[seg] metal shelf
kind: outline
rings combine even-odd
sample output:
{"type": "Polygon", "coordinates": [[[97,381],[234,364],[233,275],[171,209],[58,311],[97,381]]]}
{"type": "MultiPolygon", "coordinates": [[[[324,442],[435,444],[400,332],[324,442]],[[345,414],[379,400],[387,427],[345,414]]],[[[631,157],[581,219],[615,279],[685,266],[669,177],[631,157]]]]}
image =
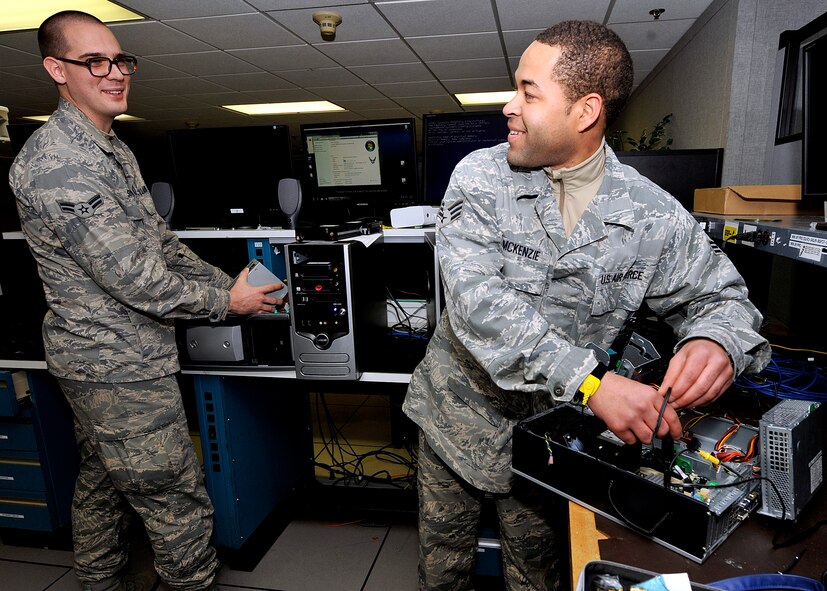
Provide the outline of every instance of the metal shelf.
{"type": "Polygon", "coordinates": [[[693,213],[694,217],[699,221],[709,236],[716,240],[747,246],[762,251],[822,267],[827,267],[827,231],[815,229],[816,223],[825,221],[821,216],[767,216],[759,218],[751,218],[747,216],[733,216],[699,213],[693,213]]]}

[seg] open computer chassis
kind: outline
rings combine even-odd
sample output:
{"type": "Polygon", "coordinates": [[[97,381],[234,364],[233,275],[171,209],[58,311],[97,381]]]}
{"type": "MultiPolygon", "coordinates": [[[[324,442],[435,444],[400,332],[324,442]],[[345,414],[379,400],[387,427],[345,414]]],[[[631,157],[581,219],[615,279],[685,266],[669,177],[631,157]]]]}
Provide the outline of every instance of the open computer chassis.
{"type": "Polygon", "coordinates": [[[686,430],[681,441],[656,440],[651,444],[624,445],[586,406],[564,404],[525,420],[514,428],[512,471],[530,480],[641,534],[690,559],[702,563],[759,504],[760,481],[752,476],[758,468],[758,454],[749,454],[739,462],[716,463],[702,455],[712,453],[723,438],[732,449],[756,449],[758,429],[725,417],[686,412],[681,418],[686,430]]]}

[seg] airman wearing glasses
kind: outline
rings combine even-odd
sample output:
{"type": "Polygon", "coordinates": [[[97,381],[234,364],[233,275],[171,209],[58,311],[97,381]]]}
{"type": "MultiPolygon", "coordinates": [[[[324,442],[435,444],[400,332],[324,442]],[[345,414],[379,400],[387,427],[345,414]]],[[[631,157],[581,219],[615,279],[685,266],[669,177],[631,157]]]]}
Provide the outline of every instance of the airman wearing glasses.
{"type": "Polygon", "coordinates": [[[270,313],[284,301],[266,296],[282,285],[250,287],[244,270],[237,281],[201,259],[177,239],[156,211],[133,154],[111,129],[115,117],[126,112],[131,76],[137,72],[138,59],[124,53],[113,33],[98,19],[83,12],[65,11],[47,18],[37,32],[45,69],[58,87],[59,105],[47,123],[37,130],[15,158],[9,179],[16,197],[23,233],[36,260],[49,309],[44,320],[43,335],[48,369],[56,378],[73,411],[81,463],[71,510],[75,571],[84,591],[112,591],[123,588],[157,588],[159,574],[170,589],[195,591],[214,588],[218,561],[210,543],[213,510],[189,434],[175,373],[179,370],[173,318],[205,318],[218,322],[228,314],[270,313]],[[128,577],[143,578],[142,573],[125,573],[129,550],[128,525],[135,514],[142,521],[155,554],[155,572],[146,573],[149,585],[140,587],[128,577]]]}

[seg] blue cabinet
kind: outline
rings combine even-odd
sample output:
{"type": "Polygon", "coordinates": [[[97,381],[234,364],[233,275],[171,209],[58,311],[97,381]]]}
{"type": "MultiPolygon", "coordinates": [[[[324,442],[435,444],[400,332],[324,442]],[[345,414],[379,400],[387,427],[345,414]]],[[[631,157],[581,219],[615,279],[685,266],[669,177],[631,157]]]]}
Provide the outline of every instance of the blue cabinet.
{"type": "Polygon", "coordinates": [[[0,464],[0,528],[13,528],[46,531],[53,531],[70,523],[70,507],[79,462],[73,429],[72,414],[56,382],[43,370],[27,370],[14,381],[12,371],[0,370],[0,464]],[[15,392],[23,395],[18,402],[15,392]]]}
{"type": "Polygon", "coordinates": [[[307,397],[294,381],[211,375],[192,375],[203,452],[206,487],[215,507],[214,522],[214,541],[217,546],[234,550],[240,549],[262,522],[286,500],[300,483],[313,477],[312,438],[307,397]]]}

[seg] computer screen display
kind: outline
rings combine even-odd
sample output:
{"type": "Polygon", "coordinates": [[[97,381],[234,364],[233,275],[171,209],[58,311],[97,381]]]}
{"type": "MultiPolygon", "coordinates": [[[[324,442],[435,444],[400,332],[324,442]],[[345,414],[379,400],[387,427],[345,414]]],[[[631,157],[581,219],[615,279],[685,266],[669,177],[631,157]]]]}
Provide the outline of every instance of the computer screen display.
{"type": "Polygon", "coordinates": [[[427,114],[423,116],[424,203],[438,205],[443,197],[452,173],[459,161],[472,151],[505,142],[508,134],[507,119],[501,111],[470,112],[443,114],[427,114]]]}
{"type": "Polygon", "coordinates": [[[340,209],[345,209],[356,218],[369,216],[389,218],[390,209],[420,204],[417,176],[415,122],[413,118],[322,124],[306,124],[301,126],[301,135],[305,161],[305,192],[315,203],[317,211],[340,209]]]}
{"type": "Polygon", "coordinates": [[[283,178],[293,177],[289,129],[282,125],[174,130],[168,132],[174,169],[174,178],[170,181],[174,191],[175,204],[171,222],[172,229],[217,228],[226,229],[265,226],[279,226],[283,224],[278,206],[278,182],[283,178]]]}

